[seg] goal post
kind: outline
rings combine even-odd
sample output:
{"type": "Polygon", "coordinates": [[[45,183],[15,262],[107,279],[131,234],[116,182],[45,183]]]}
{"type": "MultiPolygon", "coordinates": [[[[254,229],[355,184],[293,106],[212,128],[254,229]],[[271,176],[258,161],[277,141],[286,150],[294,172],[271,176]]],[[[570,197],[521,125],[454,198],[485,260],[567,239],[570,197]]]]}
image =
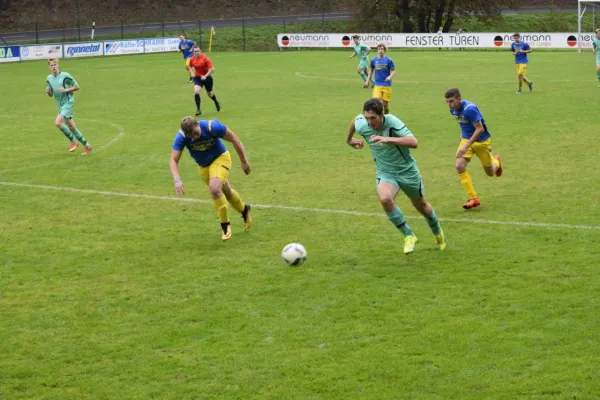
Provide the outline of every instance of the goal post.
{"type": "Polygon", "coordinates": [[[582,27],[582,19],[586,11],[587,11],[589,7],[592,14],[592,28],[596,30],[596,24],[595,19],[596,9],[600,10],[600,0],[578,0],[578,36],[577,40],[578,46],[578,52],[581,53],[582,51],[581,41],[582,27]]]}

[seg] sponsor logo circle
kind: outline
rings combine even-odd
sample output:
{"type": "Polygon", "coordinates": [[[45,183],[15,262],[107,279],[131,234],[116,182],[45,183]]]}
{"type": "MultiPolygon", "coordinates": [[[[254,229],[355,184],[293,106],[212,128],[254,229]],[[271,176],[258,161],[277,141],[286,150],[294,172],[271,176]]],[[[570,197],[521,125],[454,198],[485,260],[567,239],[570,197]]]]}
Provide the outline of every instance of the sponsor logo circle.
{"type": "Polygon", "coordinates": [[[567,42],[568,46],[573,47],[577,45],[577,38],[573,35],[569,35],[567,39],[567,42]]]}
{"type": "Polygon", "coordinates": [[[494,45],[498,47],[502,46],[504,42],[503,37],[499,35],[496,35],[494,38],[494,45]]]}
{"type": "Polygon", "coordinates": [[[349,46],[350,44],[350,37],[346,36],[343,36],[342,41],[342,45],[345,46],[349,46]]]}
{"type": "Polygon", "coordinates": [[[287,36],[283,36],[282,39],[282,43],[284,46],[288,46],[289,44],[289,37],[287,36]]]}

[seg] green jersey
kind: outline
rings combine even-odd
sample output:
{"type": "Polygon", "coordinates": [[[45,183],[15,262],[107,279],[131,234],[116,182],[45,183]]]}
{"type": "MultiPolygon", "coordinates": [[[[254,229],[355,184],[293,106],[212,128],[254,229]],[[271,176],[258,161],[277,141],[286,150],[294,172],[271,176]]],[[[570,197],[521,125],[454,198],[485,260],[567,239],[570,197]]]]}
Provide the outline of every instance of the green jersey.
{"type": "Polygon", "coordinates": [[[63,87],[66,89],[76,86],[79,86],[76,80],[69,73],[65,72],[60,72],[56,77],[52,74],[48,75],[47,80],[47,84],[51,89],[54,96],[58,108],[60,109],[65,106],[74,104],[74,92],[64,93],[60,93],[60,88],[63,87]]]}
{"type": "Polygon", "coordinates": [[[412,157],[408,148],[394,145],[380,143],[380,144],[370,143],[370,137],[374,135],[389,137],[403,137],[414,136],[404,123],[396,117],[390,114],[386,114],[382,126],[377,130],[370,127],[363,115],[359,115],[355,120],[355,129],[358,134],[362,136],[369,145],[375,161],[378,172],[397,174],[401,174],[410,171],[417,171],[415,159],[412,157]]]}
{"type": "Polygon", "coordinates": [[[353,47],[356,54],[359,58],[360,59],[362,59],[367,56],[367,54],[370,49],[367,45],[362,42],[359,42],[359,44],[355,44],[353,47]]]}
{"type": "Polygon", "coordinates": [[[596,56],[599,56],[600,54],[600,39],[599,39],[596,37],[594,37],[593,40],[593,47],[596,51],[596,56]]]}

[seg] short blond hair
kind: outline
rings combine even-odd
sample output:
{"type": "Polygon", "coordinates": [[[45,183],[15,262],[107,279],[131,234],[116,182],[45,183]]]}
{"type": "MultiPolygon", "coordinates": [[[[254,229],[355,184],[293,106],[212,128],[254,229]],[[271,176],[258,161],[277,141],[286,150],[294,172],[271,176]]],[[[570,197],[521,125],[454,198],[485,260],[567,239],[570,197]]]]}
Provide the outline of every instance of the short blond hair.
{"type": "Polygon", "coordinates": [[[185,136],[190,136],[194,129],[198,124],[197,120],[193,117],[191,116],[187,116],[182,118],[181,123],[181,129],[183,132],[185,136]]]}
{"type": "Polygon", "coordinates": [[[54,62],[58,63],[58,60],[55,58],[49,58],[48,61],[48,65],[49,65],[54,62]]]}

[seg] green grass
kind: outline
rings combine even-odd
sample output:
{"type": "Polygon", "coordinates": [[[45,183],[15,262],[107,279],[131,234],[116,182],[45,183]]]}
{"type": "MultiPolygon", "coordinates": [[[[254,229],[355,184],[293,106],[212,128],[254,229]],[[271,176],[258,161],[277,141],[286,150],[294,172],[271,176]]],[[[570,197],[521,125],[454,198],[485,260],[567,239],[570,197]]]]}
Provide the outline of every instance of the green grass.
{"type": "Polygon", "coordinates": [[[357,64],[338,52],[215,53],[215,90],[224,108],[218,115],[203,93],[203,117],[220,119],[243,139],[254,172],[245,177],[235,153],[231,181],[245,200],[255,204],[252,232],[244,233],[239,215],[232,215],[233,239],[223,244],[208,192],[187,153],[180,164],[188,202],[176,199],[168,165],[170,148],[181,117],[194,111],[193,96],[179,57],[171,54],[67,60],[61,66],[76,77],[83,89],[77,93],[76,121],[95,149],[88,157],[67,153],[68,142],[53,125],[56,104],[44,94],[45,61],[0,65],[0,88],[6,95],[0,115],[0,366],[0,399],[408,399],[592,399],[600,397],[599,227],[597,150],[595,145],[600,128],[593,56],[574,53],[533,53],[529,73],[536,91],[518,96],[511,55],[493,52],[394,52],[390,53],[399,68],[391,110],[416,134],[420,147],[413,151],[424,178],[427,199],[434,205],[450,243],[446,252],[436,252],[430,230],[401,194],[397,199],[420,241],[413,256],[402,255],[401,236],[383,215],[375,194],[374,169],[369,150],[354,151],[345,144],[346,128],[368,96],[354,70],[357,64]],[[453,165],[460,130],[445,106],[443,92],[454,85],[480,106],[493,135],[494,151],[502,155],[505,169],[502,179],[486,177],[476,159],[469,168],[483,205],[467,213],[460,206],[466,200],[453,165]],[[278,255],[285,244],[298,241],[307,247],[309,260],[298,269],[283,266],[278,255]],[[333,213],[327,210],[357,211],[363,215],[333,213]]]}

